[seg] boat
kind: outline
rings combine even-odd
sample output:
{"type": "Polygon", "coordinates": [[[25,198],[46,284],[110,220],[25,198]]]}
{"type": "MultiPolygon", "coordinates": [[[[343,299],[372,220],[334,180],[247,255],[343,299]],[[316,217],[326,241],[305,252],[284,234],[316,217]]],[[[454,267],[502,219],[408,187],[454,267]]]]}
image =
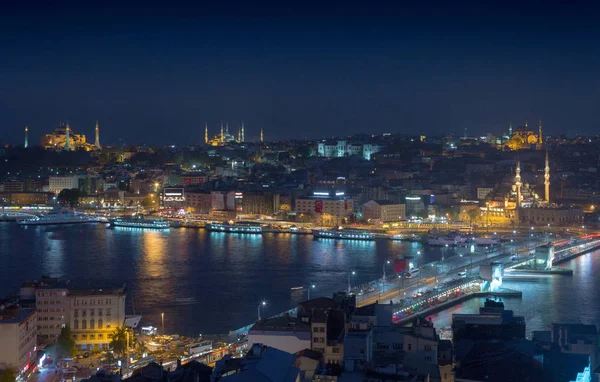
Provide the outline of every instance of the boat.
{"type": "Polygon", "coordinates": [[[486,238],[480,237],[478,238],[474,238],[473,241],[474,241],[476,245],[490,246],[491,245],[499,245],[499,240],[494,238],[486,238]]]}
{"type": "Polygon", "coordinates": [[[396,234],[391,236],[391,240],[398,241],[406,240],[405,236],[400,234],[396,234]]]}
{"type": "Polygon", "coordinates": [[[301,290],[305,288],[302,286],[296,286],[298,287],[294,287],[290,288],[292,291],[301,290]]]}
{"type": "Polygon", "coordinates": [[[135,216],[123,217],[117,217],[110,220],[110,225],[114,227],[139,228],[158,229],[169,229],[170,227],[169,222],[161,218],[147,218],[142,215],[133,215],[135,216]]]}
{"type": "Polygon", "coordinates": [[[255,224],[245,224],[237,223],[239,224],[227,223],[207,223],[205,227],[208,231],[215,232],[237,233],[244,234],[262,234],[262,226],[255,224]]]}
{"type": "Polygon", "coordinates": [[[31,217],[20,220],[17,220],[17,224],[22,225],[47,225],[70,224],[97,223],[101,221],[99,217],[69,212],[58,211],[31,217]]]}
{"type": "Polygon", "coordinates": [[[316,238],[344,239],[351,240],[367,240],[371,241],[375,239],[375,234],[364,230],[356,229],[345,229],[341,227],[335,229],[318,229],[312,230],[313,237],[316,238]]]}

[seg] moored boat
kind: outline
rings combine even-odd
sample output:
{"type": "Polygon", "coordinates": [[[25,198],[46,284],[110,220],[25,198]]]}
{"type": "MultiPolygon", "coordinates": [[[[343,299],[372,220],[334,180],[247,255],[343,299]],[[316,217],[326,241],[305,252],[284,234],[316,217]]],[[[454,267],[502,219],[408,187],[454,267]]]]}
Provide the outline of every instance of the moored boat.
{"type": "Polygon", "coordinates": [[[205,227],[208,231],[217,232],[235,233],[248,234],[262,234],[262,226],[255,224],[241,224],[219,223],[208,223],[205,227]]]}
{"type": "Polygon", "coordinates": [[[317,238],[341,239],[356,240],[368,240],[370,241],[375,239],[375,234],[364,230],[354,229],[345,229],[341,228],[335,229],[316,229],[312,231],[314,237],[317,238]]]}
{"type": "Polygon", "coordinates": [[[135,228],[158,229],[169,229],[170,227],[169,221],[165,220],[161,218],[148,218],[141,215],[134,215],[136,216],[122,217],[117,217],[110,220],[110,225],[114,227],[135,228]]]}

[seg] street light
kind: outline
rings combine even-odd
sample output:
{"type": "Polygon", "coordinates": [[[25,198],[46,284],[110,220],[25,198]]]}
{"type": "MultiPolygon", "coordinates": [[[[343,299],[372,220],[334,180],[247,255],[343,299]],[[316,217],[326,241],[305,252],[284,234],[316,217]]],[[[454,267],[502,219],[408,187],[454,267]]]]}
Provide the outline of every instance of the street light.
{"type": "Polygon", "coordinates": [[[308,296],[308,300],[310,300],[310,290],[315,288],[315,286],[313,283],[308,289],[307,287],[308,296]]]}
{"type": "Polygon", "coordinates": [[[384,290],[385,286],[386,274],[386,265],[388,265],[391,263],[388,259],[385,263],[384,261],[382,268],[383,268],[382,285],[382,286],[379,293],[379,297],[381,300],[381,294],[384,290]]]}
{"type": "Polygon", "coordinates": [[[355,271],[352,271],[352,272],[348,274],[348,292],[349,296],[351,292],[351,276],[352,276],[356,275],[355,271]]]}
{"type": "Polygon", "coordinates": [[[263,300],[258,306],[258,319],[260,322],[261,318],[260,311],[261,306],[266,306],[266,301],[263,300]]]}
{"type": "Polygon", "coordinates": [[[162,332],[163,336],[165,334],[164,327],[164,312],[162,312],[161,315],[162,328],[162,332]]]}

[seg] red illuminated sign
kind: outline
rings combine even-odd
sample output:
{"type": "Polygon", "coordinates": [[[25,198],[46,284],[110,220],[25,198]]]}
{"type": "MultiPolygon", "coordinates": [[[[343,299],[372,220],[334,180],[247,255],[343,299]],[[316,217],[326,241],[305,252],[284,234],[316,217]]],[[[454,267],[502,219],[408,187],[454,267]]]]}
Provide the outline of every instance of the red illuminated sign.
{"type": "Polygon", "coordinates": [[[315,203],[315,212],[318,213],[322,213],[323,211],[323,201],[319,200],[316,200],[315,203]]]}

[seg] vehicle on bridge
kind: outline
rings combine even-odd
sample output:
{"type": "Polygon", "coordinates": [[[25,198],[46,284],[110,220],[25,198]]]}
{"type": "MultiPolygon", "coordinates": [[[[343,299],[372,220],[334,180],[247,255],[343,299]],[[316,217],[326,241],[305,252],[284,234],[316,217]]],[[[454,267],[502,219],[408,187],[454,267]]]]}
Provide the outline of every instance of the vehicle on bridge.
{"type": "Polygon", "coordinates": [[[405,278],[409,279],[418,276],[420,272],[420,270],[419,268],[415,268],[405,273],[405,278]]]}

